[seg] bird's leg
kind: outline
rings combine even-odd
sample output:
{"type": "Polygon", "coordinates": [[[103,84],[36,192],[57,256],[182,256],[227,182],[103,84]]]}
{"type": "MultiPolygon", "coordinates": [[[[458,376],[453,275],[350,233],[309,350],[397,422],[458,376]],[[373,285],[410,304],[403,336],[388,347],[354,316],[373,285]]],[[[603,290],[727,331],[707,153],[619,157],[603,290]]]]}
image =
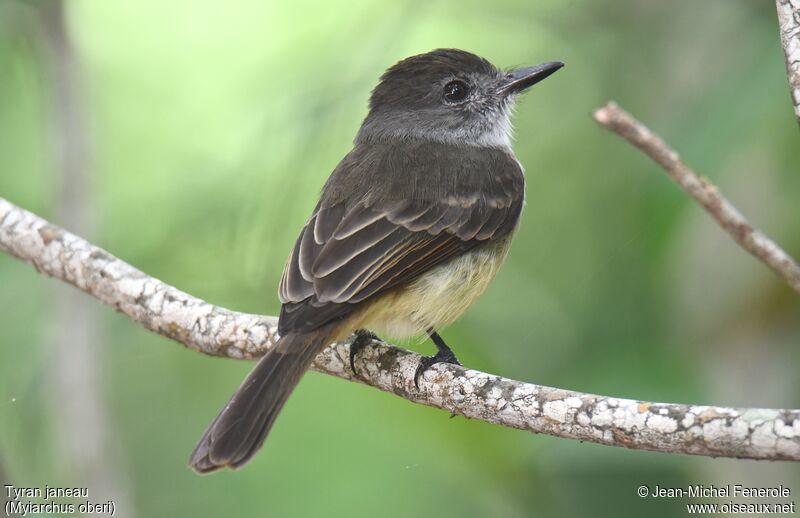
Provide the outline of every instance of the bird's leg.
{"type": "Polygon", "coordinates": [[[422,358],[414,376],[415,386],[419,389],[418,381],[420,377],[434,364],[443,362],[458,365],[462,365],[454,353],[447,345],[444,341],[432,327],[427,330],[429,336],[436,346],[438,351],[434,356],[425,356],[422,358]]]}
{"type": "Polygon", "coordinates": [[[358,376],[355,367],[355,358],[357,354],[374,340],[380,340],[375,334],[368,330],[364,329],[359,329],[354,332],[355,337],[350,345],[349,359],[351,368],[353,373],[358,376]]]}

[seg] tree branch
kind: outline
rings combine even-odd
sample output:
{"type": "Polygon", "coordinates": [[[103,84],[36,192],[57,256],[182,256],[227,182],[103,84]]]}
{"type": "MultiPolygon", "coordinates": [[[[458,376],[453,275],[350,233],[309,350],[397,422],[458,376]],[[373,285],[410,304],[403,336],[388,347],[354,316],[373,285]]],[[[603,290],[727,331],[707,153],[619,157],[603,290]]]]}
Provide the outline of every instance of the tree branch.
{"type": "Polygon", "coordinates": [[[777,244],[749,223],[735,207],[720,193],[717,187],[708,180],[700,177],[680,160],[679,155],[654,133],[614,103],[610,102],[605,106],[595,111],[593,117],[598,123],[617,134],[646,154],[664,169],[667,174],[688,194],[696,200],[731,236],[737,243],[768,266],[796,291],[800,292],[800,265],[777,244]]]}
{"type": "Polygon", "coordinates": [[[785,60],[791,95],[795,114],[800,124],[800,0],[776,0],[776,4],[779,24],[781,41],[785,56],[785,60]]]}
{"type": "MultiPolygon", "coordinates": [[[[418,391],[414,385],[414,374],[420,355],[377,341],[358,355],[356,366],[360,376],[355,376],[349,368],[349,342],[333,344],[316,358],[313,369],[351,381],[358,381],[417,403],[447,410],[453,414],[538,433],[627,448],[700,455],[800,461],[800,410],[754,409],[655,403],[594,395],[526,383],[447,364],[438,364],[424,374],[418,391]]],[[[75,286],[121,312],[144,327],[209,355],[251,359],[261,355],[277,341],[277,318],[233,312],[202,301],[149,276],[82,239],[0,198],[0,249],[34,266],[37,270],[75,286]]]]}

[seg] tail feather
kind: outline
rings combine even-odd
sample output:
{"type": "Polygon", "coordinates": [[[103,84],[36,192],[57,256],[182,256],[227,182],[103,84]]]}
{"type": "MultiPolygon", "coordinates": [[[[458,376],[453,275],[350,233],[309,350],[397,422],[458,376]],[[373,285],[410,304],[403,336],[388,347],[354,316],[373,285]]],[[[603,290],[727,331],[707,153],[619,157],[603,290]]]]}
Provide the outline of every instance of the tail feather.
{"type": "Polygon", "coordinates": [[[208,428],[193,451],[188,464],[198,473],[208,473],[224,467],[237,468],[247,463],[262,445],[276,418],[289,396],[319,352],[327,345],[332,329],[328,326],[309,333],[287,334],[261,359],[208,428]]]}

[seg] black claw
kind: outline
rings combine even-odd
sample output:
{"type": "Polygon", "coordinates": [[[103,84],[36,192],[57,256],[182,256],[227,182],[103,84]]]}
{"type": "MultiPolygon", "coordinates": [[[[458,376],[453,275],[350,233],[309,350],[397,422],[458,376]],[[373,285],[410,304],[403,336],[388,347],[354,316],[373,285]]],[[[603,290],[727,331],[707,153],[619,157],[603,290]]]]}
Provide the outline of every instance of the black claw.
{"type": "Polygon", "coordinates": [[[440,352],[433,356],[426,356],[422,358],[416,370],[414,378],[416,388],[419,389],[419,379],[432,365],[439,363],[448,363],[461,366],[460,362],[451,351],[449,353],[444,353],[440,352]]]}
{"type": "Polygon", "coordinates": [[[363,329],[361,329],[354,332],[355,337],[351,343],[350,346],[349,360],[352,372],[357,376],[359,376],[355,368],[355,358],[357,354],[374,340],[380,340],[373,332],[363,329]]]}
{"type": "Polygon", "coordinates": [[[432,366],[437,363],[448,363],[461,366],[460,362],[457,358],[454,353],[437,333],[430,328],[428,332],[431,339],[437,347],[438,351],[434,356],[429,356],[423,357],[415,372],[414,380],[416,388],[419,389],[418,379],[432,366]]]}

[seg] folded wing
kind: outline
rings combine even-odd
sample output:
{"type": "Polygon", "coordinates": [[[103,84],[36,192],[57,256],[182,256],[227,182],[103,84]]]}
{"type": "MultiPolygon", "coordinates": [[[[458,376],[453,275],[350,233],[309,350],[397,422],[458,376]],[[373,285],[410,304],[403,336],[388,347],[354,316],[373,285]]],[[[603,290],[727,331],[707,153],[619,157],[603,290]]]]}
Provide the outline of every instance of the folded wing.
{"type": "MultiPolygon", "coordinates": [[[[523,179],[520,170],[518,175],[496,175],[497,181],[487,183],[480,192],[448,196],[435,200],[415,199],[378,201],[367,198],[355,203],[341,202],[325,205],[324,200],[317,207],[300,234],[284,270],[279,291],[280,300],[283,304],[280,321],[280,332],[311,330],[349,314],[360,304],[418,276],[422,273],[491,239],[505,235],[515,228],[523,203],[523,179]]],[[[515,160],[512,166],[519,167],[515,160]]]]}

